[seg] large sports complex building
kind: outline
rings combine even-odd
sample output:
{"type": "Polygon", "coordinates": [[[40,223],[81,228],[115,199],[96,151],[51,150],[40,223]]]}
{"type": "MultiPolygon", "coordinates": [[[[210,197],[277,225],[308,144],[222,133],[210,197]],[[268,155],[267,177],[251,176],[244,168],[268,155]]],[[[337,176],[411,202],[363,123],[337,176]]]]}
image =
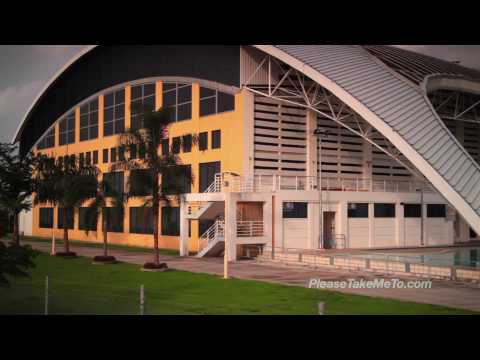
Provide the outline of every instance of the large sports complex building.
{"type": "MultiPolygon", "coordinates": [[[[232,46],[153,45],[149,46],[91,46],[71,60],[46,86],[28,110],[13,140],[19,142],[22,155],[31,150],[57,157],[75,155],[98,166],[104,176],[120,189],[126,187],[126,173],[112,172],[111,165],[117,161],[138,156],[137,148],[119,148],[119,136],[126,128],[141,126],[132,104],[139,103],[151,108],[170,107],[174,118],[164,145],[179,154],[183,164],[191,169],[194,181],[175,207],[164,207],[160,213],[160,247],[198,252],[198,256],[221,254],[228,243],[228,257],[232,260],[263,245],[278,248],[310,249],[347,248],[395,248],[446,245],[477,240],[480,228],[480,72],[459,65],[389,46],[276,45],[232,46]],[[200,135],[198,145],[191,147],[189,137],[192,133],[200,135]]],[[[102,241],[100,215],[97,224],[86,224],[86,208],[62,209],[41,205],[22,215],[21,224],[24,233],[42,237],[62,236],[59,212],[68,211],[70,239],[102,241]]],[[[142,207],[143,199],[131,199],[122,215],[112,211],[108,219],[109,242],[152,247],[152,210],[142,207]]]]}

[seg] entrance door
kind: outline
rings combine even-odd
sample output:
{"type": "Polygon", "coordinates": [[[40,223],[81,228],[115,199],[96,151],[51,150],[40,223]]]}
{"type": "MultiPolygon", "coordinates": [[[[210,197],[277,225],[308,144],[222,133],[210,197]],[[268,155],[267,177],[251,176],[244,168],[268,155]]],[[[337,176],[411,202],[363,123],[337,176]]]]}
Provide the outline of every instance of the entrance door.
{"type": "Polygon", "coordinates": [[[324,248],[328,249],[336,247],[335,246],[335,212],[323,212],[323,225],[324,229],[323,233],[324,243],[324,248]]]}
{"type": "Polygon", "coordinates": [[[200,192],[204,192],[210,185],[215,179],[215,174],[220,173],[220,162],[210,162],[208,163],[200,163],[199,166],[199,190],[200,192]]]}

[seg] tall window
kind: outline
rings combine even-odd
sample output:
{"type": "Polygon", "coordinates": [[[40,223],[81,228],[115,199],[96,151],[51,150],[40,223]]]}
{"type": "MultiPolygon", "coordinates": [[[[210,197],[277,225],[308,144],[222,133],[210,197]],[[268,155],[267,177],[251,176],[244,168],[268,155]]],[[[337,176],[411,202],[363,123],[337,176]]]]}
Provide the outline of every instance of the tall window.
{"type": "Polygon", "coordinates": [[[80,207],[79,210],[79,230],[87,230],[96,231],[97,229],[97,212],[95,208],[85,207],[80,207]]]}
{"type": "MultiPolygon", "coordinates": [[[[74,209],[72,208],[68,208],[66,209],[67,215],[67,228],[70,229],[74,229],[74,209]]],[[[57,228],[62,229],[63,229],[63,214],[65,210],[64,208],[60,207],[59,207],[57,212],[58,218],[58,222],[57,220],[58,225],[57,228]]]]}
{"type": "Polygon", "coordinates": [[[98,151],[96,150],[94,151],[93,152],[93,159],[92,157],[93,164],[98,164],[98,151]]]}
{"type": "Polygon", "coordinates": [[[180,121],[184,120],[191,119],[191,115],[192,89],[191,84],[171,83],[163,83],[163,99],[162,104],[164,108],[170,109],[170,115],[172,121],[180,121]]]}
{"type": "Polygon", "coordinates": [[[51,148],[55,146],[55,127],[51,128],[46,134],[40,141],[37,146],[38,149],[44,149],[51,148]]]}
{"type": "Polygon", "coordinates": [[[98,137],[98,99],[96,99],[80,107],[80,141],[95,139],[98,137]]]}
{"type": "Polygon", "coordinates": [[[124,93],[124,89],[104,95],[104,136],[107,136],[115,134],[123,133],[125,126],[125,103],[124,105],[125,98],[124,93]]]}
{"type": "Polygon", "coordinates": [[[153,234],[153,212],[152,207],[130,207],[130,233],[147,234],[153,234]]]}
{"type": "Polygon", "coordinates": [[[145,196],[152,195],[153,183],[153,172],[149,169],[136,169],[131,171],[131,179],[129,185],[130,189],[129,190],[130,194],[134,196],[145,196]]]}
{"type": "Polygon", "coordinates": [[[74,112],[72,112],[63,119],[61,120],[59,125],[60,135],[59,143],[62,145],[70,144],[75,142],[75,116],[74,112]]]}
{"type": "Polygon", "coordinates": [[[162,207],[162,220],[161,229],[162,235],[176,236],[180,236],[180,216],[179,207],[162,207]]]}
{"type": "Polygon", "coordinates": [[[144,127],[144,120],[142,114],[143,111],[151,111],[155,110],[155,83],[149,83],[136,86],[132,86],[131,91],[131,128],[135,130],[139,129],[144,127]]]}
{"type": "Polygon", "coordinates": [[[169,138],[164,138],[166,139],[162,139],[161,142],[162,155],[167,155],[169,152],[169,138]]]}
{"type": "Polygon", "coordinates": [[[191,165],[178,165],[175,169],[175,174],[171,171],[167,171],[162,174],[162,190],[164,194],[170,195],[174,193],[173,191],[169,191],[172,185],[176,185],[175,192],[184,193],[191,193],[191,165]]]}
{"type": "Polygon", "coordinates": [[[203,132],[199,134],[199,150],[203,151],[208,149],[208,132],[203,132]]]}
{"type": "Polygon", "coordinates": [[[107,196],[112,196],[112,195],[114,191],[118,193],[123,193],[124,189],[124,174],[121,170],[117,172],[113,172],[107,173],[104,174],[105,189],[104,189],[107,196]]]}
{"type": "Polygon", "coordinates": [[[52,228],[53,226],[53,219],[54,215],[53,208],[40,208],[40,216],[39,227],[42,228],[52,228]]]}
{"type": "Polygon", "coordinates": [[[217,149],[221,147],[221,130],[216,130],[212,131],[212,149],[217,149]]]}
{"type": "Polygon", "coordinates": [[[180,153],[181,141],[180,137],[174,137],[172,140],[172,151],[175,155],[176,154],[180,153]]]}
{"type": "Polygon", "coordinates": [[[123,226],[124,216],[123,209],[119,208],[106,207],[108,208],[103,208],[103,215],[105,216],[107,225],[107,231],[110,232],[123,232],[123,226]]]}
{"type": "Polygon", "coordinates": [[[212,162],[208,163],[199,163],[199,182],[200,192],[204,192],[212,183],[215,179],[215,174],[220,173],[221,171],[221,162],[212,162]]]}
{"type": "Polygon", "coordinates": [[[182,147],[182,151],[185,153],[191,152],[192,146],[192,135],[188,134],[190,135],[185,135],[183,136],[182,147]]]}
{"type": "Polygon", "coordinates": [[[205,116],[218,113],[234,110],[234,95],[229,94],[217,91],[218,90],[201,87],[200,90],[200,116],[205,116]]]}
{"type": "Polygon", "coordinates": [[[103,149],[103,163],[108,163],[109,159],[108,161],[109,157],[109,149],[103,149]]]}

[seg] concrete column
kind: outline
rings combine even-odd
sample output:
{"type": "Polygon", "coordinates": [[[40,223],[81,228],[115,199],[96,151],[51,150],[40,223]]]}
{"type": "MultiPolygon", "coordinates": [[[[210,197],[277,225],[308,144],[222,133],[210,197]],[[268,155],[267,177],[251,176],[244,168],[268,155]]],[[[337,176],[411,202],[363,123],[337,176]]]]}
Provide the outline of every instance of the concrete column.
{"type": "Polygon", "coordinates": [[[338,205],[338,213],[336,226],[338,235],[339,234],[343,234],[345,237],[345,247],[350,247],[348,229],[348,202],[346,201],[341,201],[338,205]]]}
{"type": "Polygon", "coordinates": [[[242,110],[243,114],[243,145],[244,149],[243,156],[243,176],[254,176],[254,95],[249,91],[244,89],[241,93],[243,104],[242,110]]]}
{"type": "Polygon", "coordinates": [[[227,192],[225,194],[225,255],[228,262],[235,261],[237,257],[236,240],[236,221],[237,223],[236,214],[236,210],[238,198],[238,194],[227,192]]]}
{"type": "Polygon", "coordinates": [[[369,212],[369,247],[373,247],[374,245],[375,230],[373,229],[375,228],[374,223],[375,220],[374,215],[374,206],[373,202],[368,204],[369,212]]]}
{"type": "Polygon", "coordinates": [[[320,230],[320,224],[319,220],[320,214],[320,206],[318,202],[308,202],[308,240],[309,248],[314,249],[319,248],[320,230]]]}
{"type": "MultiPolygon", "coordinates": [[[[362,167],[363,177],[367,179],[371,179],[372,177],[372,165],[373,161],[372,160],[373,156],[372,151],[373,146],[367,141],[363,139],[362,140],[363,145],[362,148],[362,167]]],[[[369,130],[368,128],[367,131],[369,130]]]]}
{"type": "Polygon", "coordinates": [[[180,203],[180,238],[179,247],[180,256],[188,256],[188,219],[186,218],[187,212],[187,204],[185,200],[182,195],[180,203]]]}
{"type": "Polygon", "coordinates": [[[282,247],[286,246],[285,245],[283,234],[283,202],[281,196],[277,195],[275,197],[274,216],[275,220],[276,220],[274,225],[275,227],[275,247],[277,248],[282,247]]]}
{"type": "Polygon", "coordinates": [[[427,237],[428,235],[427,226],[427,204],[424,203],[422,207],[422,212],[423,230],[423,246],[428,245],[428,241],[427,237]]]}
{"type": "Polygon", "coordinates": [[[316,113],[310,110],[307,110],[306,115],[306,132],[307,136],[306,147],[307,152],[306,157],[306,175],[317,177],[317,170],[318,166],[317,161],[318,156],[317,147],[317,137],[313,134],[317,126],[317,122],[316,113]]]}
{"type": "Polygon", "coordinates": [[[405,246],[404,225],[404,211],[403,207],[400,203],[396,203],[395,208],[395,214],[396,216],[395,221],[396,227],[395,231],[396,237],[396,244],[398,247],[403,246],[405,246]]]}
{"type": "Polygon", "coordinates": [[[268,237],[270,240],[270,244],[271,246],[272,232],[272,198],[268,197],[266,201],[263,204],[263,212],[264,232],[264,236],[268,237]]]}

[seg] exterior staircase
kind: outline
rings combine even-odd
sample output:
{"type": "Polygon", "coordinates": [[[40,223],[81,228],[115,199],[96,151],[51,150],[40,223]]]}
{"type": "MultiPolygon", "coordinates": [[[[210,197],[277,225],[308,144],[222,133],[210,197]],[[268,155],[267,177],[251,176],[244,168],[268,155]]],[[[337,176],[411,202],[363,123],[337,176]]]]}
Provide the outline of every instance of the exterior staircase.
{"type": "Polygon", "coordinates": [[[196,256],[198,257],[211,256],[219,256],[224,250],[225,246],[224,227],[225,223],[224,220],[217,220],[213,225],[202,234],[199,240],[199,250],[196,256]]]}

